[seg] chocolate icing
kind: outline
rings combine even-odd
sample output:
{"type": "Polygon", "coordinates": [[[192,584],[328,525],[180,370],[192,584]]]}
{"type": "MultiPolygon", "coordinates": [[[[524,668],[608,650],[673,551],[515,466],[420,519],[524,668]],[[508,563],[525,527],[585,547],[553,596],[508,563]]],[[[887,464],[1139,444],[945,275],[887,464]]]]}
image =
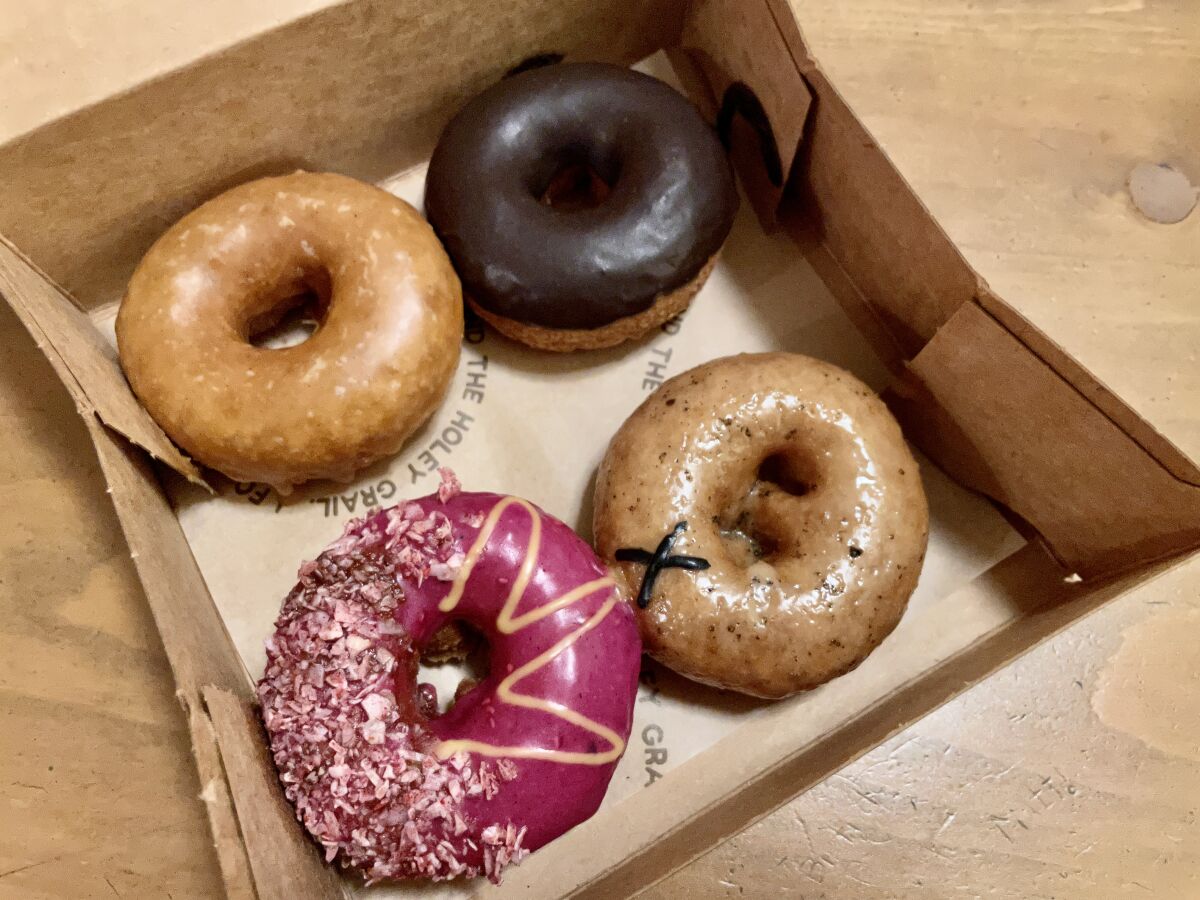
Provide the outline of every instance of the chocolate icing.
{"type": "Polygon", "coordinates": [[[550,328],[597,328],[647,309],[660,296],[688,283],[723,245],[739,203],[730,168],[716,133],[687,99],[662,81],[625,68],[597,63],[574,63],[523,71],[492,86],[470,101],[446,126],[431,161],[426,185],[426,212],[459,272],[466,292],[482,307],[507,318],[550,328]],[[590,167],[611,189],[595,207],[567,211],[547,205],[540,200],[557,175],[579,165],[590,167]]]}

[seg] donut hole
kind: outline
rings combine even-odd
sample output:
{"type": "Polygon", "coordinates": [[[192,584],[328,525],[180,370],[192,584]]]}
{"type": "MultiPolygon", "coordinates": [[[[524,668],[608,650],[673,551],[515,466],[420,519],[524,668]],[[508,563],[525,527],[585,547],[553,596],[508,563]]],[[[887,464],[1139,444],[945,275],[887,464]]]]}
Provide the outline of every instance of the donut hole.
{"type": "Polygon", "coordinates": [[[322,271],[306,276],[300,284],[290,286],[282,292],[282,299],[267,303],[265,310],[251,317],[246,326],[246,340],[253,346],[261,349],[278,350],[299,345],[311,338],[321,326],[327,311],[331,291],[328,274],[322,271]]]}
{"type": "Polygon", "coordinates": [[[749,568],[759,561],[772,558],[779,552],[779,543],[773,535],[757,528],[754,520],[748,511],[742,510],[732,521],[719,523],[719,533],[728,556],[737,565],[743,568],[749,568]]]}
{"type": "Polygon", "coordinates": [[[761,561],[773,562],[789,552],[789,509],[777,502],[780,494],[790,497],[802,497],[813,491],[816,479],[815,462],[793,452],[780,451],[766,456],[757,468],[754,480],[747,491],[719,517],[716,523],[727,553],[736,564],[748,568],[761,561]]]}
{"type": "Polygon", "coordinates": [[[420,686],[430,685],[436,693],[436,716],[448,711],[458,699],[486,678],[490,670],[490,647],[482,633],[465,621],[455,620],[440,628],[423,650],[419,662],[417,682],[420,686]]]}
{"type": "Polygon", "coordinates": [[[756,483],[753,490],[760,491],[780,490],[787,494],[798,497],[808,494],[813,488],[815,474],[808,460],[798,454],[785,452],[778,452],[767,456],[759,465],[756,475],[756,483]]]}
{"type": "Polygon", "coordinates": [[[612,189],[612,181],[606,179],[587,161],[567,161],[556,170],[538,197],[542,203],[560,212],[574,212],[598,207],[607,199],[612,189]]]}

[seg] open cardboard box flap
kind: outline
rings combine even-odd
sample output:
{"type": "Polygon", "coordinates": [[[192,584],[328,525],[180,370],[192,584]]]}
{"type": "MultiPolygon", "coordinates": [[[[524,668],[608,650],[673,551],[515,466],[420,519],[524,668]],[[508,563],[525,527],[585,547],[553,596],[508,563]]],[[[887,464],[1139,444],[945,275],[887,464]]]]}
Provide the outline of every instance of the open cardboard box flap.
{"type": "MultiPolygon", "coordinates": [[[[889,700],[847,720],[830,716],[828,738],[800,749],[761,742],[719,791],[676,811],[642,795],[617,808],[654,824],[622,831],[619,860],[600,871],[556,868],[552,887],[534,880],[549,863],[535,855],[500,893],[523,897],[570,890],[606,897],[660,877],[1091,607],[1123,588],[1114,573],[1145,577],[1154,561],[1200,546],[1200,469],[982,283],[812,60],[785,0],[672,0],[634,5],[612,0],[508,0],[481,8],[467,1],[354,0],[327,8],[0,146],[0,171],[21,173],[5,185],[0,223],[0,289],[47,355],[86,418],[185,706],[229,896],[260,897],[341,896],[342,887],[294,824],[264,753],[247,676],[148,458],[124,439],[193,481],[201,476],[137,403],[87,313],[117,298],[130,270],[152,239],[183,212],[236,181],[296,167],[339,169],[370,179],[397,169],[396,147],[429,147],[445,118],[463,99],[526,57],[543,52],[630,62],[666,46],[692,95],[716,118],[761,221],[785,227],[897,378],[889,398],[909,437],[944,469],[1021,517],[1071,571],[1106,582],[1071,591],[1033,549],[991,576],[1014,595],[1062,602],[1048,609],[1031,600],[1027,625],[965,651],[889,700]]],[[[714,756],[704,753],[670,776],[716,777],[714,756]]],[[[597,838],[586,825],[561,839],[573,847],[597,838]]]]}
{"type": "Polygon", "coordinates": [[[112,349],[101,337],[92,323],[67,293],[45,275],[4,236],[0,233],[0,289],[22,322],[34,337],[68,390],[80,414],[86,417],[94,415],[151,455],[194,483],[205,484],[200,472],[166,436],[129,390],[112,349]]]}

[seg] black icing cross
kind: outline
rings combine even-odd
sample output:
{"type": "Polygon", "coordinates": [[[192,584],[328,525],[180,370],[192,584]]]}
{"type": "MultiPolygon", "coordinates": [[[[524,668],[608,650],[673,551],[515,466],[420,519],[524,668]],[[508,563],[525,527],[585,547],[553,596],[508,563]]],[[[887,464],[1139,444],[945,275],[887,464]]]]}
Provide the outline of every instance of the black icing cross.
{"type": "Polygon", "coordinates": [[[686,521],[681,521],[660,542],[653,553],[637,548],[628,548],[618,549],[615,554],[616,561],[641,563],[647,566],[637,599],[637,607],[644,610],[649,604],[655,581],[663,569],[678,568],[693,571],[701,571],[710,568],[709,561],[700,557],[681,555],[669,555],[672,548],[679,535],[688,528],[686,521]]]}

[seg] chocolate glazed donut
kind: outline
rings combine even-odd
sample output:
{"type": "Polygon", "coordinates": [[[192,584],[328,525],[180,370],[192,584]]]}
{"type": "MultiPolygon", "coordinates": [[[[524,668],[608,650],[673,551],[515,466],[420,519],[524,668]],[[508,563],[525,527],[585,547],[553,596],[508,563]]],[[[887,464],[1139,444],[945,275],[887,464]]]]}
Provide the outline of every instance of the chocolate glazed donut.
{"type": "Polygon", "coordinates": [[[617,66],[577,62],[524,71],[489,88],[469,102],[445,128],[430,164],[425,197],[427,216],[452,257],[473,308],[501,331],[532,346],[561,350],[609,346],[637,336],[682,311],[704,281],[732,225],[738,201],[730,167],[716,133],[686,98],[656,78],[617,66]],[[564,178],[582,180],[584,201],[557,206],[552,196],[564,178]]]}

